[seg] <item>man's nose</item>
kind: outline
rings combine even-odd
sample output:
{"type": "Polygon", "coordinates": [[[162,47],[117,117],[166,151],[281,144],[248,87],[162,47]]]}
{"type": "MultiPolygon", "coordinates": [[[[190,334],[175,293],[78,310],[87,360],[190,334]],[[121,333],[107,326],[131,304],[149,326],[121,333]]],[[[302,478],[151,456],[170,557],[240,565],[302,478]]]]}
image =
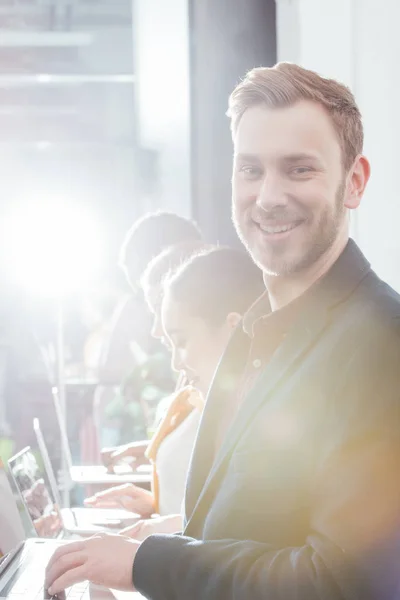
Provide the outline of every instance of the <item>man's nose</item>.
{"type": "Polygon", "coordinates": [[[261,184],[257,198],[257,204],[259,208],[265,211],[270,211],[274,208],[282,206],[286,206],[287,202],[282,180],[277,174],[267,173],[265,176],[261,184]]]}

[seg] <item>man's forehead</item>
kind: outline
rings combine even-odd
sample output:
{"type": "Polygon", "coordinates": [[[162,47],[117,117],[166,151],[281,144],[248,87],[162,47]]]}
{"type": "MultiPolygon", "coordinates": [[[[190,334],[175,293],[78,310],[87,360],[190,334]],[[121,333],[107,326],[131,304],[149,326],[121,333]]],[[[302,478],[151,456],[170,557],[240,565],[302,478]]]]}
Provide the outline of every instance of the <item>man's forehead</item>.
{"type": "Polygon", "coordinates": [[[324,109],[315,103],[307,102],[301,102],[289,107],[277,108],[271,108],[261,105],[250,108],[245,111],[238,125],[234,138],[234,149],[235,155],[241,154],[246,155],[257,155],[261,157],[264,153],[285,154],[322,154],[336,146],[336,151],[340,151],[339,143],[332,122],[324,109]]]}

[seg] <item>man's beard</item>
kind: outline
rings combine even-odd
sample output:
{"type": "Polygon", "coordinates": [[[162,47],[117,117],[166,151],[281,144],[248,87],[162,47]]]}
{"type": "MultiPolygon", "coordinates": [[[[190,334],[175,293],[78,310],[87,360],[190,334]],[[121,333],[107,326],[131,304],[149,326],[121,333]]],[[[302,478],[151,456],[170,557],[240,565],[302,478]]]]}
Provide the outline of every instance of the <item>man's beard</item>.
{"type": "MultiPolygon", "coordinates": [[[[285,246],[283,246],[283,251],[280,255],[279,251],[274,252],[272,246],[270,252],[262,252],[256,245],[252,246],[252,240],[247,240],[245,231],[241,228],[233,211],[232,218],[235,228],[240,239],[252,257],[255,263],[262,269],[265,274],[275,276],[287,277],[308,269],[320,259],[331,247],[337,238],[345,217],[344,197],[346,186],[346,182],[342,181],[337,191],[334,206],[331,210],[329,205],[320,217],[318,223],[314,224],[306,249],[302,252],[301,256],[285,259],[285,246]],[[315,239],[310,239],[312,234],[315,239]]],[[[280,210],[280,220],[285,221],[284,216],[280,210]]]]}

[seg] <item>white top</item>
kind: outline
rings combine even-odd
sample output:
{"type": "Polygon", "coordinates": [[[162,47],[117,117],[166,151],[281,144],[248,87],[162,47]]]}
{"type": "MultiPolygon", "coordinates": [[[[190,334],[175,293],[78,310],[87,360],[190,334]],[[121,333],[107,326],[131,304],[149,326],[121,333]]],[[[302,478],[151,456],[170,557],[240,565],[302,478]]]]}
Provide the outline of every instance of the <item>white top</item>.
{"type": "Polygon", "coordinates": [[[176,514],[180,514],[185,491],[186,481],[190,460],[199,425],[201,414],[199,410],[194,408],[181,424],[162,441],[158,450],[156,461],[159,486],[159,509],[160,515],[176,514]]]}

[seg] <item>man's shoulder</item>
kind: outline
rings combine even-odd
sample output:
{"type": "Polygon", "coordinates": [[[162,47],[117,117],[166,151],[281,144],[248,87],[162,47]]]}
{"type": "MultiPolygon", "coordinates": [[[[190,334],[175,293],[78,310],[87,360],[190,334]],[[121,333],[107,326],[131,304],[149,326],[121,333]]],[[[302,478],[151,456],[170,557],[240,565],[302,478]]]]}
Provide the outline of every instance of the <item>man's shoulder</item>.
{"type": "Polygon", "coordinates": [[[372,323],[383,328],[389,327],[395,331],[400,327],[400,294],[393,289],[389,284],[382,280],[372,271],[370,272],[359,287],[354,296],[354,307],[356,309],[363,305],[367,308],[372,323]]]}
{"type": "Polygon", "coordinates": [[[342,306],[333,322],[334,331],[327,338],[327,344],[333,344],[333,351],[330,355],[334,385],[332,385],[333,411],[341,417],[347,415],[345,420],[355,431],[357,422],[362,426],[398,409],[398,396],[400,388],[400,295],[386,283],[380,279],[371,271],[342,306]]]}
{"type": "Polygon", "coordinates": [[[371,372],[386,368],[400,377],[400,328],[400,295],[372,271],[366,277],[354,294],[349,298],[344,311],[339,319],[341,335],[340,352],[346,347],[356,367],[358,360],[362,366],[366,380],[368,375],[366,365],[370,365],[371,372]]]}
{"type": "Polygon", "coordinates": [[[355,361],[360,360],[369,362],[373,359],[378,365],[387,360],[389,355],[396,356],[400,362],[400,295],[385,282],[381,279],[371,270],[352,293],[334,308],[334,315],[331,323],[332,329],[332,338],[330,334],[326,339],[327,345],[334,340],[335,347],[339,355],[343,356],[343,349],[346,349],[345,355],[355,361]]]}

